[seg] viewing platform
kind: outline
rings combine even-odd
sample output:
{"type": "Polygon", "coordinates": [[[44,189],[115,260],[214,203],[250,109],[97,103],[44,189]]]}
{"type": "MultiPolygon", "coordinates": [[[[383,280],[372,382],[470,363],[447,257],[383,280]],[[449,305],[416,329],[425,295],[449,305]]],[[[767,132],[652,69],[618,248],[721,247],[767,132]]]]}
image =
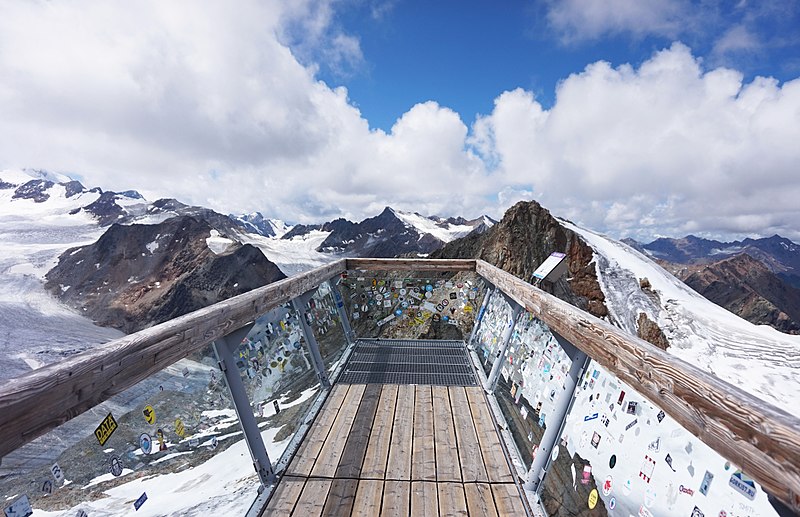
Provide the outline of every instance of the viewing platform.
{"type": "Polygon", "coordinates": [[[6,515],[26,515],[30,508],[74,515],[176,515],[217,513],[227,515],[409,515],[648,516],[786,515],[800,512],[800,419],[482,260],[342,259],[146,329],[0,384],[0,482],[6,515]]]}

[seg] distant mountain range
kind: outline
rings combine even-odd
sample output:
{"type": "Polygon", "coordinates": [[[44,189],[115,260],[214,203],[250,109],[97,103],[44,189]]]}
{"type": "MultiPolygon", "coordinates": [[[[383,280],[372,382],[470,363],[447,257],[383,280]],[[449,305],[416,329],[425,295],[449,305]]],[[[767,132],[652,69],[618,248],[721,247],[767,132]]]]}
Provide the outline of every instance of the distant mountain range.
{"type": "Polygon", "coordinates": [[[661,265],[710,300],[753,323],[769,325],[783,332],[800,334],[800,245],[777,235],[767,238],[722,242],[689,235],[680,239],[661,238],[645,245],[630,239],[622,241],[658,261],[661,265]]]}

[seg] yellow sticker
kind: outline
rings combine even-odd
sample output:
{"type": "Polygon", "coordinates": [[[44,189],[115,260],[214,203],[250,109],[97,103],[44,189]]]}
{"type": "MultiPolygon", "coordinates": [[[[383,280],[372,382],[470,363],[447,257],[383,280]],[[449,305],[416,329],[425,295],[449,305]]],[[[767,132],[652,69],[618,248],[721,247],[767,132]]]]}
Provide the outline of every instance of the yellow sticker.
{"type": "Polygon", "coordinates": [[[181,420],[182,419],[176,419],[175,422],[175,431],[178,436],[182,438],[185,436],[185,430],[184,425],[181,420]]]}
{"type": "Polygon", "coordinates": [[[588,501],[588,505],[589,509],[593,509],[596,507],[598,500],[598,492],[596,489],[592,489],[592,490],[589,495],[588,501]]]}
{"type": "Polygon", "coordinates": [[[143,414],[145,419],[148,424],[153,425],[156,420],[156,415],[154,409],[151,405],[147,405],[143,410],[143,414]]]}
{"type": "Polygon", "coordinates": [[[101,446],[105,444],[113,433],[118,427],[117,423],[110,412],[96,429],[94,433],[99,442],[101,446]]]}

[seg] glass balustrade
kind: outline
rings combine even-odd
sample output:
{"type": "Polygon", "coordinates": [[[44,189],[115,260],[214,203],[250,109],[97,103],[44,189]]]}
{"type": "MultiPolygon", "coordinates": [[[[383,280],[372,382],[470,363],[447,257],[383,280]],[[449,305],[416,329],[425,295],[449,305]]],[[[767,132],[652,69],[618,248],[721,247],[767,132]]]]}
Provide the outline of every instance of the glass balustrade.
{"type": "Polygon", "coordinates": [[[341,282],[342,293],[350,322],[358,337],[368,338],[417,339],[452,339],[459,340],[468,339],[486,287],[476,274],[471,272],[453,273],[376,272],[348,271],[341,282]]]}
{"type": "Polygon", "coordinates": [[[543,486],[541,497],[545,509],[550,516],[598,515],[621,516],[704,516],[749,517],[778,515],[769,502],[766,493],[742,471],[742,465],[736,465],[721,456],[665,414],[663,410],[592,361],[576,390],[573,406],[565,424],[559,447],[554,453],[543,486]]]}

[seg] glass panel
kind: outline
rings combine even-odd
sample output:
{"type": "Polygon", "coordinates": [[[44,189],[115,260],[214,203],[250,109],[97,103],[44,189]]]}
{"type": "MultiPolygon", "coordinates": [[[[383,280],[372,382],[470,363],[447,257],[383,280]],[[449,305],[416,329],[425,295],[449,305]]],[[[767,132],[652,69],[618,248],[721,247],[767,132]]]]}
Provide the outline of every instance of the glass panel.
{"type": "Polygon", "coordinates": [[[777,515],[763,490],[736,466],[711,449],[669,417],[658,407],[595,363],[591,363],[577,391],[574,405],[567,420],[556,460],[551,465],[544,482],[542,501],[549,515],[562,516],[580,515],[643,516],[717,516],[740,517],[777,515]]]}
{"type": "MultiPolygon", "coordinates": [[[[73,515],[82,509],[89,515],[128,515],[135,511],[134,501],[142,500],[140,515],[176,515],[197,514],[244,515],[258,495],[259,480],[213,349],[210,345],[149,378],[3,458],[0,468],[0,494],[4,494],[2,509],[14,503],[25,494],[34,508],[73,515]],[[105,440],[101,445],[95,434],[96,429],[105,440]],[[53,465],[59,466],[55,476],[51,471],[53,465]]],[[[278,461],[320,390],[308,356],[297,316],[289,306],[282,306],[258,318],[248,335],[234,347],[233,354],[271,461],[278,461]]]]}
{"type": "Polygon", "coordinates": [[[152,515],[206,513],[208,508],[218,508],[225,514],[244,514],[256,497],[259,483],[213,351],[210,346],[146,379],[129,389],[3,458],[0,485],[4,509],[25,493],[34,508],[74,515],[82,508],[89,515],[125,515],[134,513],[134,502],[146,494],[141,513],[152,515]],[[59,466],[55,475],[50,469],[55,465],[59,466]]]}
{"type": "Polygon", "coordinates": [[[512,315],[512,308],[499,291],[493,292],[487,305],[486,310],[477,333],[475,344],[478,356],[481,360],[485,373],[489,375],[498,349],[502,344],[501,340],[504,330],[508,327],[508,323],[512,315]]]}
{"type": "Polygon", "coordinates": [[[234,352],[238,367],[247,391],[256,420],[262,430],[262,436],[270,459],[274,464],[279,459],[319,391],[320,386],[309,356],[310,352],[305,342],[299,318],[291,305],[287,303],[257,318],[253,327],[234,352]]]}
{"type": "Polygon", "coordinates": [[[352,326],[358,337],[371,338],[422,339],[444,339],[463,340],[469,337],[476,314],[480,307],[485,287],[484,282],[473,272],[445,273],[433,273],[349,271],[341,284],[346,309],[352,326]]]}
{"type": "Polygon", "coordinates": [[[494,392],[526,468],[530,468],[534,453],[548,425],[559,425],[548,418],[565,389],[564,384],[572,362],[545,324],[527,312],[523,312],[518,319],[501,371],[497,386],[494,392]]]}
{"type": "Polygon", "coordinates": [[[336,368],[347,346],[347,342],[333,295],[332,287],[330,282],[323,282],[316,291],[309,303],[307,311],[307,318],[316,338],[323,361],[329,374],[336,368]]]}

